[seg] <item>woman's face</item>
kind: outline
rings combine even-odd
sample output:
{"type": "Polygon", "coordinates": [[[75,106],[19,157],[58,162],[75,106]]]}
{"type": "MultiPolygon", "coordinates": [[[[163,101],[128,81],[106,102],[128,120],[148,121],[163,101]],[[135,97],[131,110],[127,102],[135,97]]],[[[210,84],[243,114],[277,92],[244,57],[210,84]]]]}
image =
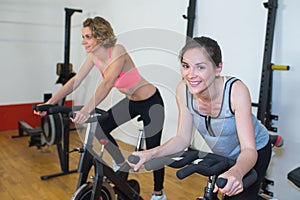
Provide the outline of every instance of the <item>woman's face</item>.
{"type": "Polygon", "coordinates": [[[203,48],[194,48],[187,50],[183,55],[183,56],[181,64],[181,72],[184,80],[185,80],[189,90],[192,94],[196,94],[201,93],[209,87],[214,81],[216,76],[219,76],[221,71],[220,72],[221,68],[216,68],[208,56],[207,51],[203,48]]]}
{"type": "Polygon", "coordinates": [[[83,27],[82,30],[82,44],[84,47],[87,53],[93,52],[99,45],[98,45],[97,41],[93,36],[91,29],[88,27],[83,27]]]}

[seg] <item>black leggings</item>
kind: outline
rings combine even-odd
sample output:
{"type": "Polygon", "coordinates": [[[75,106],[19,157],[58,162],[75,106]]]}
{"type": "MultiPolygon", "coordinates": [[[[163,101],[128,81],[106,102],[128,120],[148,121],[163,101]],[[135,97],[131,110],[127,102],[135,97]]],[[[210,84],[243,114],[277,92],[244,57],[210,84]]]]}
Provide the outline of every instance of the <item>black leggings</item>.
{"type": "Polygon", "coordinates": [[[271,146],[270,139],[268,143],[263,149],[258,150],[258,158],[256,163],[254,167],[257,173],[257,180],[253,185],[246,189],[241,193],[237,195],[230,197],[226,196],[225,195],[224,200],[259,200],[263,199],[259,196],[259,191],[261,186],[261,182],[262,182],[264,178],[270,161],[271,155],[271,146]]]}
{"type": "MultiPolygon", "coordinates": [[[[157,89],[154,95],[149,98],[145,100],[137,101],[132,101],[126,98],[123,99],[108,110],[109,116],[106,120],[99,122],[100,126],[96,132],[96,137],[99,139],[105,137],[110,141],[106,146],[106,149],[117,163],[124,163],[124,158],[119,148],[117,143],[110,133],[116,128],[121,125],[125,123],[138,116],[140,116],[143,122],[144,126],[144,132],[146,144],[146,148],[150,149],[160,145],[165,115],[164,108],[164,104],[162,98],[158,89],[157,89]]],[[[164,168],[153,172],[154,176],[154,190],[159,191],[163,189],[164,175],[164,168]]]]}

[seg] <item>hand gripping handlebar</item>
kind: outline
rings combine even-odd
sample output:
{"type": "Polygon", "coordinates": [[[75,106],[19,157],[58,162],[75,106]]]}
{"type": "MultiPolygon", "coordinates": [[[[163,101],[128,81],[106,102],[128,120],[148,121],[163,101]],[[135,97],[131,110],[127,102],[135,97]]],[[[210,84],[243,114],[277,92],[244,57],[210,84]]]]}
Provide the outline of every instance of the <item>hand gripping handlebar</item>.
{"type": "MultiPolygon", "coordinates": [[[[211,176],[215,175],[217,176],[226,171],[235,164],[235,161],[229,158],[211,153],[195,150],[189,150],[167,156],[153,159],[154,160],[149,161],[144,164],[146,170],[155,170],[163,167],[167,165],[173,168],[180,168],[176,174],[179,179],[183,179],[190,175],[194,173],[198,173],[205,176],[211,176]]],[[[244,188],[246,188],[253,184],[257,180],[257,175],[256,170],[252,169],[244,176],[243,180],[243,184],[244,188]]],[[[228,179],[221,178],[217,178],[216,183],[218,187],[223,188],[226,184],[228,179]]],[[[131,155],[128,157],[128,161],[135,164],[140,160],[138,156],[131,155]]]]}

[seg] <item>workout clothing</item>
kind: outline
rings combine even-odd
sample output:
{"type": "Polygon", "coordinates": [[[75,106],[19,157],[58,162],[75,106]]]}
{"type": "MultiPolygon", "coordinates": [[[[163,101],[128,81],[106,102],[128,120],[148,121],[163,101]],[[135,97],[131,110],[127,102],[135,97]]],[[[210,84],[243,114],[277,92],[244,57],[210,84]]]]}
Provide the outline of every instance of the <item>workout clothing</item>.
{"type": "MultiPolygon", "coordinates": [[[[233,77],[226,81],[224,80],[225,84],[224,88],[222,105],[221,110],[217,117],[212,117],[203,115],[198,112],[194,107],[193,99],[193,95],[187,90],[187,104],[189,109],[193,116],[193,122],[195,126],[213,152],[219,155],[222,155],[233,159],[237,159],[241,149],[236,128],[235,116],[231,108],[231,103],[230,99],[231,89],[235,81],[239,81],[239,79],[233,77]]],[[[252,118],[254,126],[254,130],[256,142],[256,146],[257,150],[265,147],[269,139],[269,135],[267,130],[252,113],[252,118]]]]}
{"type": "MultiPolygon", "coordinates": [[[[114,86],[115,87],[119,90],[129,90],[133,88],[138,84],[141,79],[141,77],[137,68],[135,66],[133,69],[127,72],[121,72],[115,81],[114,86]]],[[[109,48],[108,50],[109,62],[111,62],[111,58],[112,48],[109,48]]],[[[102,78],[105,79],[104,73],[100,67],[100,65],[96,65],[102,75],[102,78]]]]}
{"type": "Polygon", "coordinates": [[[270,139],[266,146],[259,150],[258,151],[258,156],[257,161],[253,169],[255,169],[257,173],[257,179],[255,183],[248,188],[244,189],[243,192],[231,197],[227,196],[224,197],[224,200],[264,200],[263,198],[259,196],[259,192],[261,187],[261,184],[264,178],[271,158],[272,150],[270,139]]]}
{"type": "Polygon", "coordinates": [[[139,82],[141,78],[140,74],[139,73],[137,68],[136,67],[131,71],[129,71],[125,73],[123,72],[121,72],[119,76],[115,82],[114,85],[117,89],[122,90],[128,90],[134,88],[139,82]]]}
{"type": "MultiPolygon", "coordinates": [[[[221,110],[218,116],[214,118],[212,117],[202,115],[194,109],[193,102],[193,96],[187,91],[187,101],[188,107],[193,116],[194,124],[213,152],[236,160],[240,152],[240,147],[236,127],[234,114],[231,108],[230,98],[231,88],[235,81],[239,81],[239,79],[233,77],[226,82],[224,77],[225,86],[224,87],[223,98],[221,110]]],[[[254,167],[257,173],[257,179],[255,183],[241,193],[231,197],[225,196],[223,200],[260,200],[259,192],[261,184],[269,164],[271,156],[271,144],[269,139],[269,135],[267,130],[253,114],[252,116],[256,142],[256,147],[258,151],[258,156],[257,161],[254,167]]]]}
{"type": "MultiPolygon", "coordinates": [[[[164,108],[164,104],[162,98],[158,89],[157,89],[153,96],[145,100],[137,101],[133,101],[126,98],[123,99],[112,107],[107,111],[109,115],[107,119],[99,122],[99,130],[96,131],[96,137],[99,139],[103,138],[107,138],[109,141],[105,147],[106,149],[117,163],[124,163],[124,158],[120,150],[116,141],[110,134],[114,129],[123,124],[140,115],[144,125],[144,131],[146,146],[147,149],[150,149],[160,145],[162,132],[164,121],[165,113],[164,108]]],[[[152,172],[154,173],[154,191],[159,191],[163,189],[164,175],[164,168],[152,172]]]]}

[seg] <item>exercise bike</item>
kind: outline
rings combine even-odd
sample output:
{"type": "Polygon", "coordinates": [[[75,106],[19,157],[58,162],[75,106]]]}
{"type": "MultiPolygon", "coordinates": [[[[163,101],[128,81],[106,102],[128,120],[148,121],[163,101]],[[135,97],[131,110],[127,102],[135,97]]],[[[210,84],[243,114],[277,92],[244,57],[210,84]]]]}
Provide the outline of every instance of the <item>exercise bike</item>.
{"type": "MultiPolygon", "coordinates": [[[[117,171],[114,171],[103,158],[105,146],[109,141],[105,139],[100,139],[101,150],[99,154],[93,150],[93,145],[95,137],[95,133],[98,123],[98,121],[106,119],[107,115],[106,111],[96,108],[91,114],[89,119],[87,121],[87,126],[82,148],[77,148],[71,151],[73,151],[81,153],[78,170],[79,174],[79,177],[76,190],[71,199],[74,200],[115,200],[116,198],[119,200],[143,200],[139,193],[140,193],[139,183],[135,180],[127,180],[130,167],[126,161],[117,171]],[[92,181],[88,181],[88,176],[93,166],[94,170],[94,176],[92,177],[92,181]]],[[[75,111],[81,110],[82,106],[77,106],[73,107],[69,106],[57,106],[49,108],[50,113],[60,113],[58,112],[68,113],[72,119],[76,115],[75,111]]],[[[138,141],[137,149],[141,149],[143,142],[143,132],[141,128],[138,141]]]]}
{"type": "MultiPolygon", "coordinates": [[[[204,196],[196,198],[196,200],[218,200],[218,194],[213,192],[215,183],[219,188],[224,188],[228,180],[223,178],[218,178],[218,175],[226,171],[234,165],[235,161],[226,157],[221,156],[216,154],[189,149],[189,150],[177,153],[169,156],[157,158],[147,162],[144,165],[146,170],[156,170],[161,168],[167,165],[173,168],[180,168],[176,173],[177,178],[183,179],[195,173],[197,173],[208,177],[207,185],[204,189],[204,196]]],[[[243,180],[243,184],[244,188],[248,188],[250,186],[256,181],[257,177],[257,172],[253,169],[244,176],[243,180]]],[[[130,155],[128,158],[128,162],[136,164],[139,160],[139,156],[130,155]]]]}
{"type": "Polygon", "coordinates": [[[48,112],[46,116],[42,117],[42,121],[41,134],[35,135],[31,135],[31,142],[37,138],[35,142],[44,144],[49,146],[56,145],[58,153],[60,164],[61,172],[56,173],[47,175],[40,176],[41,180],[47,180],[51,178],[69,174],[77,172],[77,169],[69,170],[69,145],[70,123],[69,116],[62,112],[58,112],[52,113],[50,108],[56,107],[56,105],[48,104],[43,104],[41,105],[36,105],[32,107],[33,110],[38,111],[43,111],[48,112]]]}

